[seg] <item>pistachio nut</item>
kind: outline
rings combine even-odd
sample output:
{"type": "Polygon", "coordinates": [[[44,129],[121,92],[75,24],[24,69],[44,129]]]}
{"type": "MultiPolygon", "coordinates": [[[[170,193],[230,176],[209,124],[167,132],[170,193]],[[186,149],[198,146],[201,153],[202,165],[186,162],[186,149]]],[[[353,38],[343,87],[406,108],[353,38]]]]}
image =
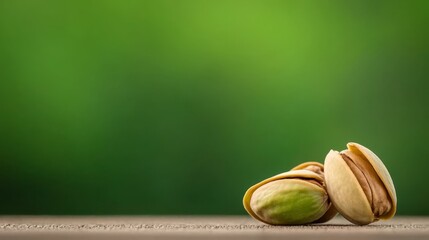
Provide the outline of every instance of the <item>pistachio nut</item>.
{"type": "Polygon", "coordinates": [[[243,205],[247,212],[254,218],[265,223],[275,225],[285,225],[304,224],[328,221],[335,216],[337,212],[329,200],[328,195],[325,189],[323,173],[323,164],[315,162],[308,162],[300,165],[294,168],[290,171],[279,174],[264,180],[254,185],[247,190],[243,198],[243,205]]]}
{"type": "Polygon", "coordinates": [[[338,212],[351,222],[360,225],[365,225],[381,219],[385,220],[391,218],[395,215],[397,202],[396,193],[391,176],[380,158],[367,148],[357,143],[347,143],[347,149],[339,152],[332,150],[328,153],[325,159],[325,179],[328,193],[331,200],[338,212]]]}

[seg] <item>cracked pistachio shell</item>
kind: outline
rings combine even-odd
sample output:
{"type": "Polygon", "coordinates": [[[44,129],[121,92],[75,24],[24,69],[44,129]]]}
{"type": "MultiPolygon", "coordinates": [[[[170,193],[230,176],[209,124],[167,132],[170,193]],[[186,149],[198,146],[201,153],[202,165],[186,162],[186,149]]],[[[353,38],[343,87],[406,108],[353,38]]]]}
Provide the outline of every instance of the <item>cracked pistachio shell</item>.
{"type": "Polygon", "coordinates": [[[332,202],[338,211],[342,215],[351,222],[360,225],[365,225],[381,219],[387,220],[391,218],[395,215],[397,202],[396,193],[391,176],[380,158],[367,148],[357,143],[347,143],[348,149],[341,152],[331,150],[325,158],[325,179],[329,196],[332,202]]]}
{"type": "Polygon", "coordinates": [[[245,194],[243,200],[244,209],[254,218],[265,223],[275,225],[288,225],[312,223],[324,217],[331,205],[329,201],[327,193],[324,188],[320,183],[323,183],[323,175],[318,174],[309,170],[302,168],[279,174],[258,183],[248,189],[245,194]]]}

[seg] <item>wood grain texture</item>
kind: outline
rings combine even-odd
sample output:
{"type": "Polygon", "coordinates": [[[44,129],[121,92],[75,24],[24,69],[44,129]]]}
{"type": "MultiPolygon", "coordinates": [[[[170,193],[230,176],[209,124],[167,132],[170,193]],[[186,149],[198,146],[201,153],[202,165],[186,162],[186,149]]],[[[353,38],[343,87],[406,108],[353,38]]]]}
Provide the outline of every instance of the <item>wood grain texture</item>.
{"type": "Polygon", "coordinates": [[[338,217],[325,224],[290,226],[272,226],[260,223],[246,216],[146,216],[142,217],[120,216],[87,216],[83,217],[37,216],[2,216],[0,220],[0,239],[7,239],[122,239],[284,239],[346,239],[350,240],[359,239],[429,239],[429,217],[396,217],[389,221],[384,221],[365,226],[354,226],[342,218],[338,217]]]}

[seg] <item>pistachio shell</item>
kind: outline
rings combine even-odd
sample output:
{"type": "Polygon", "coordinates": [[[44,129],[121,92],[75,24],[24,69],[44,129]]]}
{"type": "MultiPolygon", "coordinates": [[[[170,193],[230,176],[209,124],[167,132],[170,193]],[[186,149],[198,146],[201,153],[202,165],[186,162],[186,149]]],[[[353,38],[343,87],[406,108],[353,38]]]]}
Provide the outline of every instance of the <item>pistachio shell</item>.
{"type": "Polygon", "coordinates": [[[312,183],[298,179],[281,179],[266,184],[255,190],[250,202],[250,206],[253,212],[261,219],[268,223],[277,225],[282,224],[303,224],[312,222],[318,219],[326,212],[324,203],[327,202],[328,197],[324,189],[312,183]]]}
{"type": "Polygon", "coordinates": [[[336,208],[345,218],[354,223],[360,225],[364,225],[382,219],[389,219],[396,213],[396,193],[389,173],[380,159],[370,150],[356,143],[348,143],[348,149],[340,153],[331,149],[325,159],[325,180],[329,196],[336,208]],[[389,211],[379,202],[371,199],[381,199],[380,193],[371,188],[371,184],[375,178],[379,185],[373,185],[382,189],[388,196],[384,195],[386,201],[389,201],[387,205],[391,206],[389,211]],[[355,161],[360,161],[360,165],[355,168],[359,170],[354,172],[344,159],[342,154],[349,154],[345,157],[355,161]],[[375,214],[377,206],[387,211],[381,215],[375,214]],[[358,172],[361,176],[356,175],[358,172]],[[369,176],[369,179],[364,178],[369,176]],[[361,185],[365,182],[366,185],[361,185]]]}
{"type": "Polygon", "coordinates": [[[247,212],[254,218],[267,224],[282,225],[311,223],[316,221],[321,222],[326,221],[335,216],[336,212],[329,200],[327,193],[323,185],[324,183],[323,173],[319,174],[306,169],[308,166],[315,165],[323,170],[323,165],[319,163],[304,163],[294,168],[291,171],[279,174],[264,180],[254,185],[247,190],[243,198],[243,205],[247,212]]]}

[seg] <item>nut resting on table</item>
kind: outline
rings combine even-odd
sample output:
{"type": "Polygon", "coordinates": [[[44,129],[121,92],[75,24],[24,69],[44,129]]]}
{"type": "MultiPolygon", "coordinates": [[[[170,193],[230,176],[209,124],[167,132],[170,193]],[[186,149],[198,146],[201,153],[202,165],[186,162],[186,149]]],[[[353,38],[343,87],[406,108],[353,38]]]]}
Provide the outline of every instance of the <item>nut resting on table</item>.
{"type": "Polygon", "coordinates": [[[347,143],[347,149],[340,152],[332,150],[328,153],[325,159],[325,165],[317,162],[307,162],[299,165],[288,171],[266,179],[254,185],[247,190],[243,198],[243,205],[247,212],[254,218],[265,223],[275,225],[288,225],[322,223],[331,220],[338,212],[352,223],[359,225],[365,225],[381,219],[386,220],[391,218],[395,215],[397,202],[395,189],[390,174],[382,162],[372,151],[357,143],[347,143]]]}

